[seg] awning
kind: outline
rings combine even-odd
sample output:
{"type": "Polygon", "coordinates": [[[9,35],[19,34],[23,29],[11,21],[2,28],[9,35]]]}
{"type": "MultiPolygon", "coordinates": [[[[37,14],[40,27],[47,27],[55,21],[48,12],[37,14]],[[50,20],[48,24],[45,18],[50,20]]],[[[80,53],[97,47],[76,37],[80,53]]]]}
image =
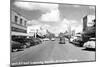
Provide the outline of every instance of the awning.
{"type": "Polygon", "coordinates": [[[11,32],[11,35],[15,35],[24,36],[28,36],[28,34],[26,33],[15,32],[11,32]]]}

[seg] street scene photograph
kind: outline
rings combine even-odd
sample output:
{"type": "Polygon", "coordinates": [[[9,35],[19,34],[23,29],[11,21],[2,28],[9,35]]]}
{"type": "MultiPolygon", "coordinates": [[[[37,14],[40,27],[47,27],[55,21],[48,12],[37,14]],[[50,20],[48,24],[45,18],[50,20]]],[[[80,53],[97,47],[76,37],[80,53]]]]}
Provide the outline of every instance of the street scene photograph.
{"type": "Polygon", "coordinates": [[[41,2],[37,2],[25,0],[10,0],[10,23],[10,47],[10,62],[11,66],[15,66],[20,65],[24,66],[25,65],[31,65],[50,64],[64,63],[85,62],[89,62],[96,61],[96,6],[94,5],[86,5],[76,4],[58,3],[53,3],[41,2]]]}

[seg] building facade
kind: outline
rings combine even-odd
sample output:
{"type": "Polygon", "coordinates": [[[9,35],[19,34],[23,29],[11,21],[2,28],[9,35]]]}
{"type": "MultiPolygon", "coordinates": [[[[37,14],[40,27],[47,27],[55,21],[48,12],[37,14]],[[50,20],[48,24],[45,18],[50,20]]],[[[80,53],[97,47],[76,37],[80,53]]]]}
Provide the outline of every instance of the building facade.
{"type": "Polygon", "coordinates": [[[95,24],[94,19],[95,21],[95,16],[93,15],[86,15],[88,16],[84,16],[83,19],[83,31],[85,31],[90,27],[91,27],[95,24]]]}
{"type": "Polygon", "coordinates": [[[32,36],[36,37],[36,35],[43,36],[47,34],[47,33],[46,29],[42,29],[41,26],[42,25],[31,25],[33,26],[28,26],[27,29],[27,34],[30,36],[32,36]]]}
{"type": "Polygon", "coordinates": [[[95,38],[96,36],[96,19],[94,15],[87,15],[89,16],[85,16],[83,19],[83,31],[82,38],[84,42],[86,42],[90,39],[88,38],[95,38]]]}
{"type": "Polygon", "coordinates": [[[26,35],[27,33],[27,22],[28,20],[20,14],[13,10],[11,12],[11,35],[26,35]]]}

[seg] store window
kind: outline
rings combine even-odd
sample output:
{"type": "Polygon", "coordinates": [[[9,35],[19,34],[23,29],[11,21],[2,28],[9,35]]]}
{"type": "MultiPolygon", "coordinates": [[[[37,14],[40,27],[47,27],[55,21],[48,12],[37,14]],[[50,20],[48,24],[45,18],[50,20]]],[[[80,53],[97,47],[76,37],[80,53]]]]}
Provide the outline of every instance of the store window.
{"type": "Polygon", "coordinates": [[[20,18],[20,23],[22,26],[22,18],[20,18]]]}

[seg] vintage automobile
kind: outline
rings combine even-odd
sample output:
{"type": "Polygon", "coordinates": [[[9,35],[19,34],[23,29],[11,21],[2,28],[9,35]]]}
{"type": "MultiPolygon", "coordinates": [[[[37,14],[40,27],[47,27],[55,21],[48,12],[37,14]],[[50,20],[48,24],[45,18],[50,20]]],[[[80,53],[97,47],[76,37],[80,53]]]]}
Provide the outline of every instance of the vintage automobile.
{"type": "Polygon", "coordinates": [[[24,48],[22,43],[13,41],[11,41],[11,51],[14,52],[15,52],[24,48]]]}
{"type": "Polygon", "coordinates": [[[12,36],[11,40],[12,38],[12,41],[18,42],[22,44],[24,48],[26,48],[30,46],[28,43],[28,38],[25,36],[12,36]]]}
{"type": "Polygon", "coordinates": [[[28,38],[24,36],[12,36],[11,41],[11,46],[12,50],[11,48],[12,51],[16,51],[20,49],[24,49],[29,47],[32,46],[42,43],[42,41],[38,38],[28,38]]]}
{"type": "Polygon", "coordinates": [[[70,38],[69,42],[81,47],[82,45],[83,47],[83,43],[84,43],[81,36],[74,36],[70,38]]]}
{"type": "Polygon", "coordinates": [[[65,38],[64,37],[60,37],[59,44],[65,44],[65,38]]]}
{"type": "Polygon", "coordinates": [[[69,41],[71,43],[73,43],[74,40],[78,38],[74,36],[70,38],[69,41]]]}
{"type": "Polygon", "coordinates": [[[27,38],[25,44],[30,45],[28,46],[32,46],[42,43],[41,39],[37,38],[27,38]]]}
{"type": "Polygon", "coordinates": [[[96,39],[94,38],[90,38],[89,41],[85,42],[83,46],[85,48],[91,49],[95,49],[96,45],[96,39]]]}

